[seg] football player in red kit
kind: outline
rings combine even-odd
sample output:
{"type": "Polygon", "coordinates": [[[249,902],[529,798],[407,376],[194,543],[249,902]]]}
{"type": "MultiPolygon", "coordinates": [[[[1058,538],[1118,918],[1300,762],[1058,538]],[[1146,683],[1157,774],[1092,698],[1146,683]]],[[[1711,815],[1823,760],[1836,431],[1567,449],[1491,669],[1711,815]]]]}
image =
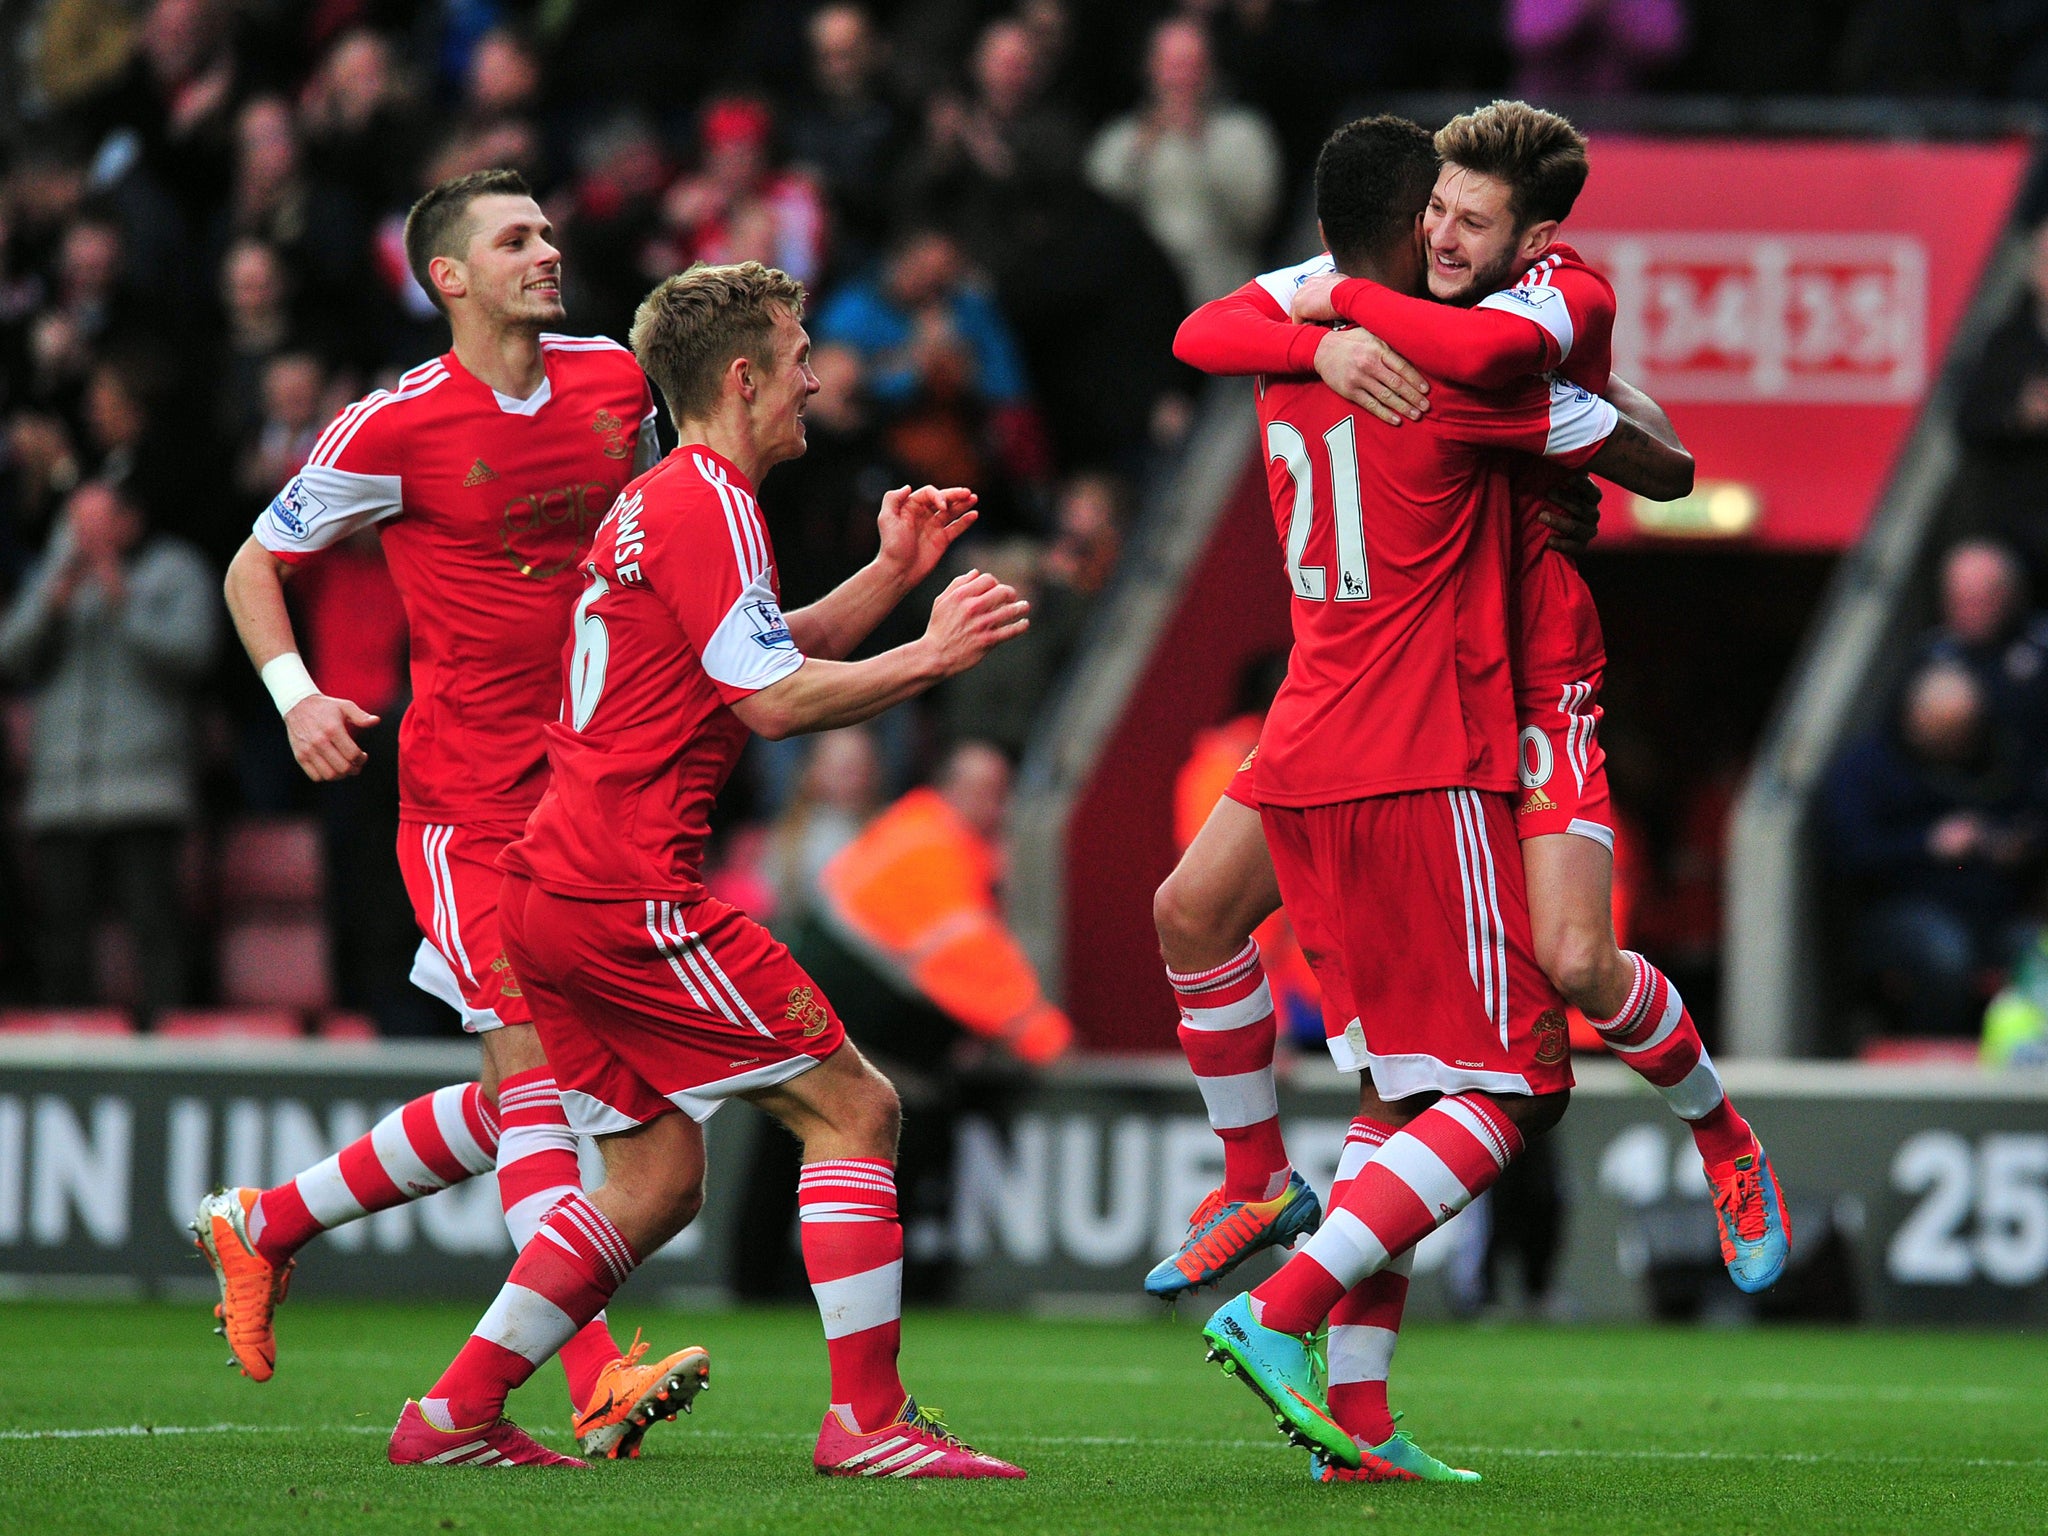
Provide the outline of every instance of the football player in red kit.
{"type": "MultiPolygon", "coordinates": [[[[498,932],[498,852],[519,833],[547,778],[542,730],[557,708],[559,654],[592,532],[624,484],[658,457],[651,391],[629,351],[608,339],[561,336],[560,260],[549,224],[516,171],[486,171],[438,185],[410,210],[405,242],[414,275],[451,321],[452,349],[341,412],[263,515],[230,568],[225,594],[242,640],[274,696],[297,760],[310,778],[326,782],[358,772],[366,758],[353,733],[378,722],[350,701],[319,693],[297,651],[283,588],[296,567],[358,531],[375,528],[407,612],[412,693],[399,740],[400,866],[423,934],[412,979],[450,1005],[482,1043],[482,1081],[443,1088],[395,1111],[363,1138],[273,1188],[221,1190],[204,1201],[193,1229],[222,1286],[221,1327],[246,1375],[268,1380],[276,1359],[272,1317],[299,1248],[319,1232],[495,1168],[509,1233],[523,1249],[550,1205],[580,1187],[575,1140],[498,932]]],[[[647,1424],[685,1407],[708,1370],[701,1348],[642,1364],[643,1343],[623,1355],[600,1315],[562,1349],[579,1442],[593,1453],[634,1455],[647,1424]]]]}
{"type": "MultiPolygon", "coordinates": [[[[1436,137],[1444,161],[1424,221],[1434,305],[1333,272],[1328,256],[1264,278],[1192,315],[1176,345],[1183,359],[1214,373],[1313,370],[1385,420],[1411,419],[1428,405],[1427,385],[1406,363],[1448,382],[1489,388],[1549,370],[1613,400],[1676,443],[1655,403],[1611,376],[1612,288],[1554,236],[1586,173],[1584,141],[1564,119],[1517,102],[1500,102],[1455,120],[1436,137]],[[1337,331],[1278,323],[1288,310],[1298,320],[1348,319],[1363,327],[1337,331]],[[1352,380],[1334,378],[1330,355],[1340,347],[1352,380]]],[[[1611,915],[1612,841],[1597,699],[1605,652],[1591,596],[1572,561],[1555,550],[1544,498],[1560,495],[1559,470],[1531,462],[1516,471],[1520,517],[1513,652],[1520,745],[1517,817],[1538,960],[1569,1001],[1583,1009],[1616,1054],[1654,1085],[1692,1129],[1715,1194],[1724,1255],[1736,1284],[1753,1291],[1773,1283],[1786,1261],[1790,1237],[1774,1172],[1750,1128],[1733,1107],[1676,990],[1647,960],[1616,945],[1611,915]]],[[[1183,1034],[1199,1078],[1225,1089],[1226,1186],[1197,1214],[1188,1243],[1156,1269],[1148,1287],[1161,1294],[1215,1277],[1264,1239],[1288,1237],[1313,1221],[1292,1182],[1270,1105],[1270,1025],[1213,1012],[1217,975],[1253,1001],[1238,1013],[1259,1012],[1260,961],[1244,936],[1276,897],[1255,830],[1248,776],[1244,775],[1161,891],[1155,908],[1172,981],[1183,997],[1183,1034]]]]}
{"type": "MultiPolygon", "coordinates": [[[[596,1137],[607,1167],[602,1187],[558,1203],[470,1339],[432,1390],[404,1409],[390,1444],[393,1462],[563,1463],[501,1418],[505,1398],[651,1254],[692,1219],[702,1199],[704,1118],[742,1096],[783,1122],[803,1143],[799,1198],[802,1250],[826,1332],[831,1388],[813,1459],[821,1474],[923,1478],[1022,1477],[1021,1470],[964,1445],[906,1392],[897,1370],[903,1242],[893,1178],[899,1111],[894,1088],[848,1042],[832,1005],[779,942],[701,883],[710,807],[753,731],[775,738],[860,722],[967,668],[1027,625],[1026,605],[992,577],[970,572],[945,589],[923,638],[859,663],[842,661],[912,585],[871,568],[804,610],[782,614],[773,553],[753,493],[767,470],[805,451],[802,405],[815,390],[798,282],[754,263],[693,269],[656,287],[634,318],[633,348],[666,399],[681,446],[629,487],[596,534],[572,623],[560,720],[548,728],[551,781],[523,836],[502,855],[504,937],[576,1129],[596,1137]]],[[[891,494],[914,519],[927,571],[971,515],[970,493],[927,489],[891,494]]]]}
{"type": "MultiPolygon", "coordinates": [[[[1532,378],[1493,396],[1439,384],[1421,421],[1395,428],[1373,421],[1315,379],[1262,378],[1259,413],[1292,597],[1295,644],[1287,681],[1265,724],[1252,775],[1274,873],[1325,994],[1333,1058],[1363,1073],[1355,1155],[1321,1227],[1271,1281],[1220,1309],[1204,1331],[1216,1355],[1266,1399],[1293,1434],[1318,1450],[1317,1476],[1345,1467],[1384,1477],[1460,1477],[1395,1432],[1380,1403],[1324,1406],[1300,1336],[1333,1321],[1332,1389],[1352,1384],[1348,1358],[1391,1343],[1400,1301],[1377,1282],[1423,1238],[1490,1186],[1523,1145],[1561,1115],[1571,1081],[1561,1002],[1536,964],[1512,821],[1517,737],[1508,644],[1515,536],[1513,494],[1499,449],[1539,454],[1572,467],[1591,462],[1667,497],[1690,487],[1691,462],[1576,385],[1532,378]]],[[[1436,166],[1428,134],[1399,118],[1349,124],[1326,144],[1317,169],[1318,210],[1340,269],[1413,288],[1420,282],[1419,218],[1436,166]]]]}

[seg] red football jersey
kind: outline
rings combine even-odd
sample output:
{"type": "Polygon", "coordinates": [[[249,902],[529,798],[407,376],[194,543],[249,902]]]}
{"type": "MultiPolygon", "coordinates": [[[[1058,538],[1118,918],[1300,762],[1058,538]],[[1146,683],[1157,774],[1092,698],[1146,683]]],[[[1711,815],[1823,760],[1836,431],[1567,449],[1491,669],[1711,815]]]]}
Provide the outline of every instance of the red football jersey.
{"type": "Polygon", "coordinates": [[[592,899],[671,898],[698,886],[712,803],[737,762],[750,732],[728,705],[790,675],[804,663],[779,610],[779,587],[767,529],[745,477],[728,461],[702,445],[684,445],[629,487],[596,532],[567,647],[567,684],[558,721],[547,727],[550,782],[522,837],[504,852],[500,863],[556,895],[592,899]]]}
{"type": "MultiPolygon", "coordinates": [[[[1354,408],[1315,379],[1261,379],[1259,411],[1271,496],[1293,595],[1294,646],[1288,677],[1266,720],[1254,782],[1262,804],[1305,806],[1413,790],[1460,787],[1507,793],[1516,786],[1516,717],[1508,650],[1508,593],[1514,546],[1506,450],[1542,454],[1570,466],[1590,458],[1617,421],[1613,407],[1568,383],[1532,380],[1496,393],[1439,384],[1425,419],[1393,428],[1354,408]]],[[[1279,316],[1298,270],[1259,279],[1263,300],[1279,316]]]]}
{"type": "MultiPolygon", "coordinates": [[[[1594,394],[1605,393],[1611,373],[1616,299],[1611,285],[1571,247],[1557,244],[1514,285],[1463,309],[1416,300],[1367,282],[1342,282],[1332,296],[1340,315],[1376,333],[1432,378],[1478,387],[1503,386],[1518,377],[1552,372],[1594,394]]],[[[1596,680],[1604,662],[1604,644],[1592,595],[1572,560],[1548,549],[1549,530],[1535,518],[1543,499],[1566,474],[1552,464],[1529,462],[1514,473],[1520,533],[1514,663],[1520,697],[1538,707],[1554,707],[1564,685],[1596,680]]]]}
{"type": "Polygon", "coordinates": [[[256,521],[255,538],[279,558],[294,563],[374,524],[407,613],[412,697],[401,731],[399,771],[402,815],[436,824],[522,823],[538,799],[545,777],[544,727],[559,703],[559,656],[591,534],[626,482],[657,454],[652,391],[630,352],[608,339],[542,336],[546,381],[527,401],[506,398],[467,372],[452,350],[344,410],[322,435],[307,463],[256,521]]]}

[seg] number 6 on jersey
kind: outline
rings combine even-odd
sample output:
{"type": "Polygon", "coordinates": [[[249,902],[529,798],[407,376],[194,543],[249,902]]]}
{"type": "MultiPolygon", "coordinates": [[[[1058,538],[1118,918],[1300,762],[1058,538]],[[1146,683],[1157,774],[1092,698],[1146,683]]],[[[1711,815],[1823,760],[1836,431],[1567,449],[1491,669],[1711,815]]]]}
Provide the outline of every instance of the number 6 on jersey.
{"type": "Polygon", "coordinates": [[[609,656],[609,635],[603,618],[590,610],[610,590],[608,581],[591,566],[589,584],[577,604],[573,615],[574,647],[569,669],[570,717],[571,728],[580,733],[585,729],[602,695],[609,656]]]}

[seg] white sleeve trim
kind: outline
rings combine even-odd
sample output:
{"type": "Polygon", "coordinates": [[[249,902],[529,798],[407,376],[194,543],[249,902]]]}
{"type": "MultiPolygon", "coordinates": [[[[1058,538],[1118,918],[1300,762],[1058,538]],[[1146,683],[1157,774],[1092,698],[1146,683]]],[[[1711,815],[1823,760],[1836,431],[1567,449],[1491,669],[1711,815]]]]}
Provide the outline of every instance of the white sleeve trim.
{"type": "Polygon", "coordinates": [[[1616,428],[1620,415],[1614,406],[1580,387],[1553,377],[1550,382],[1549,431],[1544,454],[1553,457],[1567,456],[1604,441],[1616,428]]]}
{"type": "Polygon", "coordinates": [[[1559,363],[1570,356],[1575,337],[1569,306],[1561,292],[1553,287],[1525,282],[1487,296],[1475,308],[1496,310],[1520,316],[1538,325],[1555,339],[1560,349],[1559,363]]]}
{"type": "Polygon", "coordinates": [[[805,659],[791,636],[765,571],[752,579],[721,620],[704,649],[703,664],[707,675],[728,688],[757,692],[799,669],[805,659]]]}
{"type": "Polygon", "coordinates": [[[263,547],[275,553],[288,555],[322,550],[364,528],[399,514],[402,509],[401,479],[396,475],[369,475],[309,463],[278,494],[255,521],[254,536],[263,547]]]}
{"type": "Polygon", "coordinates": [[[1255,280],[1278,304],[1283,312],[1291,311],[1292,299],[1297,289],[1310,279],[1332,273],[1336,270],[1333,257],[1326,251],[1296,265],[1260,275],[1255,280]]]}
{"type": "Polygon", "coordinates": [[[661,459],[658,432],[658,412],[651,406],[640,423],[636,444],[633,472],[635,477],[653,468],[661,459]]]}

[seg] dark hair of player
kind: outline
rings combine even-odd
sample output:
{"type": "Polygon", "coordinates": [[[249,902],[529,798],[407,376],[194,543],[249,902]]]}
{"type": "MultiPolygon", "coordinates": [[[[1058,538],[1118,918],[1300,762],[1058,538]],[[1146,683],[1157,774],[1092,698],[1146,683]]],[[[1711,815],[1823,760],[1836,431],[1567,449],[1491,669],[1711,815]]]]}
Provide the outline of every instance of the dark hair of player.
{"type": "Polygon", "coordinates": [[[1415,218],[1425,207],[1437,172],[1437,154],[1428,131],[1411,121],[1391,114],[1347,122],[1330,135],[1319,152],[1314,177],[1316,211],[1329,249],[1339,267],[1349,272],[1359,262],[1376,258],[1412,234],[1415,218]]]}
{"type": "Polygon", "coordinates": [[[1518,100],[1499,100],[1453,119],[1435,134],[1435,149],[1445,162],[1498,180],[1510,188],[1510,208],[1518,231],[1536,222],[1566,219],[1588,177],[1587,139],[1564,117],[1518,100]]]}
{"type": "Polygon", "coordinates": [[[429,274],[429,263],[437,256],[460,257],[468,247],[467,214],[473,201],[491,195],[532,196],[530,187],[517,169],[497,168],[474,172],[441,182],[418,199],[409,210],[404,229],[404,246],[408,264],[415,278],[435,306],[445,311],[446,307],[429,274]]]}
{"type": "Polygon", "coordinates": [[[638,306],[630,332],[631,350],[662,394],[676,421],[707,415],[718,402],[723,374],[735,359],[743,357],[773,370],[772,340],[778,315],[784,312],[801,321],[807,293],[802,283],[755,260],[732,265],[697,264],[660,282],[638,306]]]}

